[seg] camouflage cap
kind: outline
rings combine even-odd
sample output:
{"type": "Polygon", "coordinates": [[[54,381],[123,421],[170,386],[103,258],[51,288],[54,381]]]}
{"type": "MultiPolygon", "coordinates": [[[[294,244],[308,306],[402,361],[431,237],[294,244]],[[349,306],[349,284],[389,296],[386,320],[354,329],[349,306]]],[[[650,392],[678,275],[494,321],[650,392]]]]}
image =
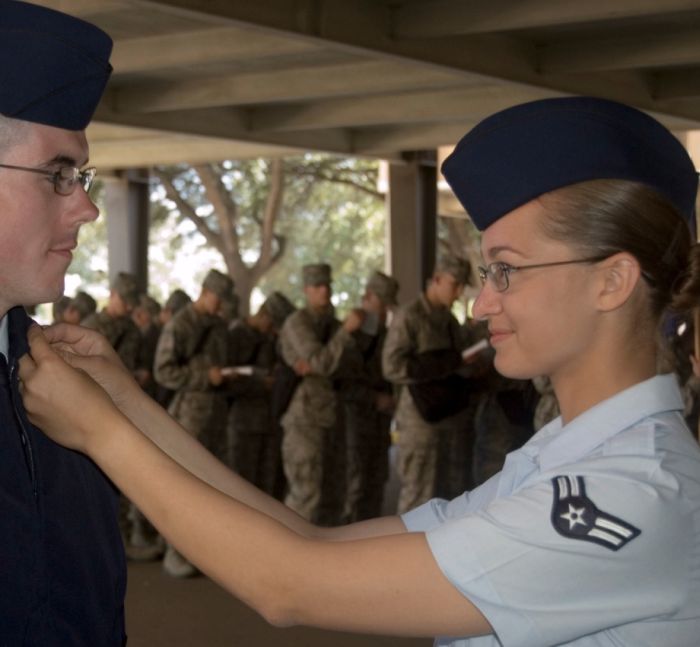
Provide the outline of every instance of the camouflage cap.
{"type": "Polygon", "coordinates": [[[78,291],[70,302],[70,307],[74,308],[80,315],[81,319],[83,319],[96,311],[97,305],[96,300],[84,291],[78,291]]]}
{"type": "Polygon", "coordinates": [[[137,285],[136,277],[132,274],[125,272],[119,272],[111,284],[111,290],[116,293],[128,304],[134,306],[138,304],[139,296],[139,291],[137,285]]]}
{"type": "Polygon", "coordinates": [[[71,298],[63,294],[57,301],[52,304],[52,315],[55,322],[62,318],[63,314],[68,306],[70,306],[71,298]]]}
{"type": "Polygon", "coordinates": [[[399,284],[396,279],[379,271],[375,271],[368,279],[366,287],[370,290],[386,305],[397,305],[397,295],[399,288],[399,284]]]}
{"type": "Polygon", "coordinates": [[[330,265],[322,263],[304,265],[302,269],[303,282],[304,286],[330,285],[332,282],[332,270],[330,265]]]}
{"type": "Polygon", "coordinates": [[[146,294],[140,295],[138,306],[142,308],[149,313],[152,317],[157,317],[161,311],[161,307],[159,303],[152,297],[146,294]]]}
{"type": "Polygon", "coordinates": [[[444,272],[452,275],[457,282],[462,285],[468,285],[471,273],[471,266],[468,260],[454,255],[449,254],[444,256],[439,259],[436,265],[435,271],[444,272]]]}
{"type": "Polygon", "coordinates": [[[234,287],[234,281],[227,275],[212,268],[206,276],[202,284],[202,287],[216,294],[221,300],[228,301],[232,301],[234,297],[233,291],[234,287]]]}
{"type": "Polygon", "coordinates": [[[289,300],[285,295],[280,292],[276,291],[269,296],[263,304],[262,308],[269,314],[276,328],[281,328],[286,318],[296,310],[295,306],[289,300]]]}
{"type": "Polygon", "coordinates": [[[176,289],[171,293],[166,302],[164,307],[173,314],[174,314],[183,308],[192,301],[189,295],[181,289],[176,289]]]}

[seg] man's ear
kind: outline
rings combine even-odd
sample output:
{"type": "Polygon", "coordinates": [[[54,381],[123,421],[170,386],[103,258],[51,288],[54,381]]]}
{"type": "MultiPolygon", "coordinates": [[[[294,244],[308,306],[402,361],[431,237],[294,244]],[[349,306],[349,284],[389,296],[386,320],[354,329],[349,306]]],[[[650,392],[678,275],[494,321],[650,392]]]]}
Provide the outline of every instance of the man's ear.
{"type": "Polygon", "coordinates": [[[611,311],[621,307],[629,300],[641,278],[641,269],[638,261],[634,256],[626,252],[620,252],[602,261],[600,265],[600,288],[597,296],[598,308],[602,311],[611,311]]]}

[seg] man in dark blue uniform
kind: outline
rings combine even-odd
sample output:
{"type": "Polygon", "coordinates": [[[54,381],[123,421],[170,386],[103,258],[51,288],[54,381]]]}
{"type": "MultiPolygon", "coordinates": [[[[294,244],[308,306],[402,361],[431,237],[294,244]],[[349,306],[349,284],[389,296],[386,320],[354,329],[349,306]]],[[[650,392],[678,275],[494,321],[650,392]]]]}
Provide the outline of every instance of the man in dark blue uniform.
{"type": "Polygon", "coordinates": [[[99,213],[86,193],[95,171],[87,168],[88,147],[84,132],[110,75],[111,38],[94,26],[61,13],[23,2],[0,1],[0,267],[0,522],[4,531],[0,551],[0,645],[111,647],[125,644],[124,618],[125,564],[116,516],[117,498],[113,487],[96,466],[84,456],[58,446],[28,422],[18,390],[17,361],[27,350],[26,331],[30,322],[23,307],[57,300],[63,292],[64,274],[70,262],[80,226],[95,219],[99,213]]]}

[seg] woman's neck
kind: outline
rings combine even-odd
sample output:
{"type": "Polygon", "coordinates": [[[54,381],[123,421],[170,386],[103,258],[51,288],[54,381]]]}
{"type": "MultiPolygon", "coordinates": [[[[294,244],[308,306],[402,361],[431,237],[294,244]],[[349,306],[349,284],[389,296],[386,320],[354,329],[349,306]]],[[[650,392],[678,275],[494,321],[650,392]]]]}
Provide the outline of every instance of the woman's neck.
{"type": "Polygon", "coordinates": [[[579,361],[578,365],[568,370],[562,370],[550,377],[559,405],[563,423],[566,424],[590,408],[624,390],[650,378],[657,374],[657,347],[654,339],[638,340],[638,344],[622,343],[612,352],[602,352],[594,349],[579,361]]]}

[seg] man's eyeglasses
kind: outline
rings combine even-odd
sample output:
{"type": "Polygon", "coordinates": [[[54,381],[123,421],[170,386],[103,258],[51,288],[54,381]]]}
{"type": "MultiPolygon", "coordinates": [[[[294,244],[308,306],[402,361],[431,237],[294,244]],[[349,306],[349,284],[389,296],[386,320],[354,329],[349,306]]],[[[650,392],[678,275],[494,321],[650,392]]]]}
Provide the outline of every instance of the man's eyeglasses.
{"type": "Polygon", "coordinates": [[[92,167],[81,170],[76,167],[66,166],[62,166],[56,171],[51,171],[43,169],[4,164],[0,164],[1,168],[31,172],[47,176],[53,184],[56,193],[63,196],[71,195],[79,184],[85,192],[88,192],[96,175],[96,169],[92,167]]]}
{"type": "Polygon", "coordinates": [[[509,286],[509,277],[511,273],[530,269],[572,264],[600,262],[609,256],[602,256],[564,261],[518,266],[513,266],[503,262],[495,262],[491,263],[485,267],[478,267],[478,271],[482,284],[489,280],[497,292],[503,292],[507,290],[509,286]]]}

